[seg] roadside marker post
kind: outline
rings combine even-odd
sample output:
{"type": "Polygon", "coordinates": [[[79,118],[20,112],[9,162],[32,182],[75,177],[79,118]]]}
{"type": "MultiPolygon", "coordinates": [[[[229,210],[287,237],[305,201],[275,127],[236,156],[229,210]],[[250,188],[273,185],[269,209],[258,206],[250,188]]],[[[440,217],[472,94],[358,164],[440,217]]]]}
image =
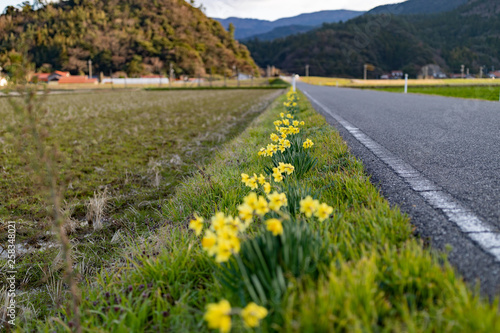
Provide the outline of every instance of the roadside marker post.
{"type": "Polygon", "coordinates": [[[297,75],[295,75],[297,74],[293,75],[292,80],[293,92],[296,92],[296,81],[297,75]]]}
{"type": "Polygon", "coordinates": [[[404,93],[407,94],[408,90],[408,74],[405,74],[405,84],[404,93]]]}

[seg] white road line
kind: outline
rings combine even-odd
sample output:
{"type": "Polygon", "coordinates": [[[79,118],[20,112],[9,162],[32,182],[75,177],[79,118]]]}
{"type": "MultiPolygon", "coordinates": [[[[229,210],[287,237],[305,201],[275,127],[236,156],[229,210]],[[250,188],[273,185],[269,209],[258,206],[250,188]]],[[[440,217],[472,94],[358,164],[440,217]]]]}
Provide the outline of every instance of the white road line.
{"type": "Polygon", "coordinates": [[[362,144],[380,159],[409,184],[412,189],[425,199],[428,204],[444,213],[448,220],[458,226],[469,238],[475,242],[485,251],[494,257],[496,261],[500,262],[500,234],[496,232],[490,225],[484,222],[476,215],[445,192],[436,184],[424,176],[410,165],[402,160],[350,123],[315,99],[308,93],[303,91],[308,98],[331,116],[362,144]]]}

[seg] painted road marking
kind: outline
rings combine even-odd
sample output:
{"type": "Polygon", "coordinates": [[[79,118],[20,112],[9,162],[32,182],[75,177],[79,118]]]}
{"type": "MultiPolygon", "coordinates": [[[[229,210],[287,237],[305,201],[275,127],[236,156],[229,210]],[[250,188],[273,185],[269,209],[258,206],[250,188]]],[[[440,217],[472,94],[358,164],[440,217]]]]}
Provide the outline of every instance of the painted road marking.
{"type": "Polygon", "coordinates": [[[436,184],[422,175],[422,174],[410,165],[402,160],[357,128],[304,91],[305,95],[314,103],[331,116],[363,145],[386,164],[406,182],[416,192],[425,199],[426,202],[436,209],[442,211],[449,221],[458,226],[462,232],[481,247],[485,251],[494,257],[496,261],[500,262],[500,234],[493,229],[490,225],[484,222],[475,214],[453,198],[436,184]]]}

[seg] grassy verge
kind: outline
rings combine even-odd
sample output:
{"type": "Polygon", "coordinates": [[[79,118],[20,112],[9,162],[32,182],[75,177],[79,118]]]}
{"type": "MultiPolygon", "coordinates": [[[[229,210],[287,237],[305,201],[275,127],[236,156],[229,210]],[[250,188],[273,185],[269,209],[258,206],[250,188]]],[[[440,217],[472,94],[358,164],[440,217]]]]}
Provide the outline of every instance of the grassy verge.
{"type": "MultiPolygon", "coordinates": [[[[230,90],[211,92],[110,92],[49,96],[44,104],[48,110],[44,120],[51,125],[50,139],[59,149],[60,183],[63,187],[64,215],[67,220],[67,229],[73,248],[73,259],[81,279],[93,276],[100,267],[107,265],[122,248],[121,237],[139,238],[156,230],[167,222],[163,217],[155,213],[162,202],[172,195],[176,186],[210,159],[218,146],[234,137],[272,101],[279,92],[230,90]],[[93,228],[97,218],[87,213],[100,209],[102,229],[93,228]],[[94,198],[95,192],[100,203],[91,210],[89,199],[94,198]]],[[[0,143],[0,236],[0,281],[3,286],[7,275],[7,221],[17,221],[16,243],[18,247],[16,262],[16,285],[21,294],[18,298],[22,311],[29,311],[35,317],[43,317],[61,302],[65,290],[60,278],[62,265],[60,247],[53,233],[50,212],[40,188],[33,186],[37,171],[26,167],[27,161],[21,151],[30,151],[9,129],[18,125],[6,100],[0,106],[0,143]]]]}
{"type": "MultiPolygon", "coordinates": [[[[500,330],[500,318],[497,313],[497,305],[482,300],[456,275],[443,256],[434,254],[412,237],[412,229],[408,219],[384,200],[365,174],[361,163],[352,156],[338,134],[301,95],[300,110],[296,117],[306,123],[302,133],[315,143],[312,154],[318,161],[316,167],[302,178],[301,184],[335,209],[331,217],[323,222],[310,223],[306,228],[322,236],[316,239],[323,244],[318,265],[313,274],[305,270],[285,274],[283,278],[285,291],[265,304],[270,313],[259,328],[263,331],[299,332],[383,332],[492,332],[500,330]]],[[[207,305],[226,297],[237,306],[245,306],[245,296],[229,288],[213,273],[221,269],[200,246],[200,239],[187,227],[195,212],[207,218],[219,212],[234,216],[238,206],[250,190],[241,183],[241,173],[263,173],[268,161],[257,156],[256,151],[269,142],[269,136],[274,130],[273,124],[282,108],[283,97],[270,109],[255,120],[249,128],[220,151],[213,162],[178,187],[174,196],[162,205],[160,213],[169,223],[149,238],[123,240],[128,246],[119,262],[102,272],[84,288],[81,308],[83,328],[90,332],[112,331],[117,332],[195,332],[209,331],[203,319],[207,305]]],[[[48,331],[69,331],[71,324],[61,309],[62,315],[43,321],[28,321],[23,324],[23,330],[48,331]]],[[[232,323],[234,331],[251,331],[236,320],[232,323]]],[[[256,238],[263,237],[254,227],[248,235],[256,238]]]]}
{"type": "MultiPolygon", "coordinates": [[[[437,95],[449,97],[476,99],[480,99],[492,101],[498,101],[500,94],[500,87],[496,86],[447,86],[445,87],[437,86],[431,87],[410,87],[408,91],[410,93],[437,95]]],[[[387,87],[385,88],[374,88],[374,90],[392,92],[403,92],[403,88],[391,87],[387,87]]]]}

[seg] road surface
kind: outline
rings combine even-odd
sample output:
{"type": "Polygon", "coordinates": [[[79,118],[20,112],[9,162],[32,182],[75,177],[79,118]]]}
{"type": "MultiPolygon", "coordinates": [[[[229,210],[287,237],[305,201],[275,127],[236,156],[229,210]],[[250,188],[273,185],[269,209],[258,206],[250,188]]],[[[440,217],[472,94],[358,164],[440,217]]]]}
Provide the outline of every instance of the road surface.
{"type": "Polygon", "coordinates": [[[354,154],[362,160],[373,181],[380,187],[384,196],[393,204],[397,204],[411,217],[419,235],[437,248],[443,250],[451,245],[450,260],[470,283],[480,280],[482,291],[489,296],[500,294],[500,103],[425,95],[403,94],[353,89],[316,86],[299,83],[298,88],[306,94],[316,109],[325,116],[328,122],[337,127],[354,154]]]}

